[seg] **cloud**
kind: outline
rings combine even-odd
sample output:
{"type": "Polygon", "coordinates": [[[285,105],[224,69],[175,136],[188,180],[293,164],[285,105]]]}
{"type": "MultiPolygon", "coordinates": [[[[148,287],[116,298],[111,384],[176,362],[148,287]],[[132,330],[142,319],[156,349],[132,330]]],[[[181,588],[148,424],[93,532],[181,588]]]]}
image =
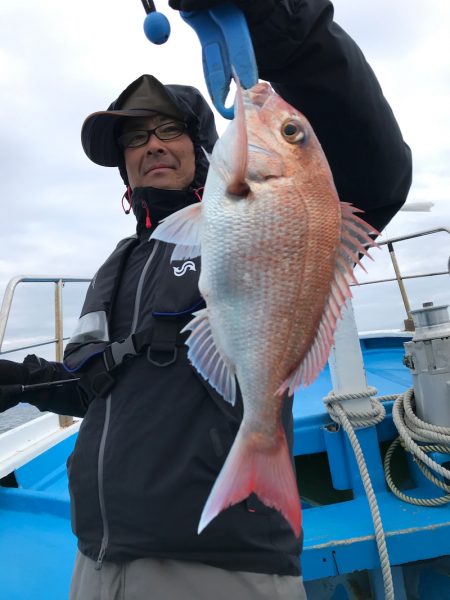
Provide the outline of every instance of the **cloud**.
{"type": "Polygon", "coordinates": [[[363,2],[355,3],[350,0],[334,0],[335,14],[335,19],[357,42],[371,62],[375,60],[387,60],[395,63],[415,52],[418,46],[434,37],[437,30],[445,28],[445,18],[450,16],[450,9],[448,3],[444,0],[427,0],[426,9],[422,0],[379,0],[375,2],[363,2]]]}
{"type": "MultiPolygon", "coordinates": [[[[194,33],[175,12],[163,7],[171,22],[172,34],[166,45],[156,47],[147,41],[142,31],[144,12],[138,1],[125,3],[121,0],[83,0],[70,4],[54,0],[27,2],[23,0],[2,0],[0,7],[0,143],[1,207],[0,297],[8,280],[19,273],[91,276],[120,239],[134,232],[134,217],[124,215],[120,206],[123,185],[116,169],[102,168],[90,163],[80,145],[80,127],[88,113],[106,108],[126,85],[143,73],[150,72],[165,82],[196,85],[207,96],[202,72],[200,46],[194,33]]],[[[411,201],[431,200],[436,204],[431,213],[399,213],[387,228],[387,235],[393,236],[450,223],[450,178],[448,171],[450,152],[449,94],[450,58],[447,27],[450,5],[446,0],[429,0],[425,6],[420,0],[403,0],[356,3],[352,0],[335,0],[336,18],[357,41],[376,72],[414,155],[414,181],[410,196],[411,201]]],[[[414,251],[398,250],[406,273],[415,267],[426,268],[433,254],[449,257],[448,242],[442,237],[436,242],[423,238],[414,251]]],[[[16,336],[26,338],[24,314],[31,315],[36,291],[17,302],[21,316],[14,317],[16,336]]],[[[82,294],[74,294],[66,309],[73,323],[81,307],[82,294]]],[[[377,260],[369,271],[372,278],[390,270],[389,263],[377,260]]],[[[363,298],[366,313],[374,313],[373,290],[363,298]]],[[[377,292],[385,305],[394,296],[387,290],[377,292]]],[[[390,314],[383,314],[379,324],[392,321],[390,314]]],[[[219,118],[219,129],[223,130],[224,120],[219,118]]],[[[38,319],[50,327],[47,317],[38,319]]]]}

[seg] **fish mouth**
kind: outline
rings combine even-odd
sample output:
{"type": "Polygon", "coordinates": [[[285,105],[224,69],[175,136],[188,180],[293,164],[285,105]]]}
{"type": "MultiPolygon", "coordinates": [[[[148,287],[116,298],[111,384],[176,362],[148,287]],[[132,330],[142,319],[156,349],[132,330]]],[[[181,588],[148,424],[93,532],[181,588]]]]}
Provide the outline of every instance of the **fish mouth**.
{"type": "Polygon", "coordinates": [[[256,152],[270,157],[274,154],[268,150],[255,144],[249,144],[248,147],[250,152],[256,152]]]}
{"type": "Polygon", "coordinates": [[[267,101],[274,93],[272,89],[268,83],[264,82],[259,82],[254,86],[250,89],[247,92],[253,105],[257,106],[262,108],[267,101]]]}

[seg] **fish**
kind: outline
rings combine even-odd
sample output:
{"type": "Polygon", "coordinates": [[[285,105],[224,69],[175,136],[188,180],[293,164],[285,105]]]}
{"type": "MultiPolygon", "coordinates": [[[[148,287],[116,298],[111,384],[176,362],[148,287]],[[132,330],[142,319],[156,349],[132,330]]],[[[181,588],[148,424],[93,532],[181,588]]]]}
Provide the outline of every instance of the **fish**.
{"type": "Polygon", "coordinates": [[[309,385],[326,364],[337,323],[347,299],[351,298],[350,282],[356,283],[352,268],[374,243],[375,230],[358,216],[359,209],[339,199],[328,162],[313,129],[305,116],[281,98],[268,83],[261,81],[246,91],[237,84],[235,116],[213,149],[202,202],[181,209],[160,223],[151,237],[175,244],[172,260],[184,260],[201,255],[200,291],[207,307],[197,312],[188,326],[188,358],[201,375],[231,404],[235,403],[238,383],[244,407],[242,422],[233,444],[202,511],[198,528],[198,534],[222,511],[255,493],[264,504],[280,511],[298,538],[301,531],[301,504],[296,479],[281,417],[283,401],[302,385],[309,385]]]}

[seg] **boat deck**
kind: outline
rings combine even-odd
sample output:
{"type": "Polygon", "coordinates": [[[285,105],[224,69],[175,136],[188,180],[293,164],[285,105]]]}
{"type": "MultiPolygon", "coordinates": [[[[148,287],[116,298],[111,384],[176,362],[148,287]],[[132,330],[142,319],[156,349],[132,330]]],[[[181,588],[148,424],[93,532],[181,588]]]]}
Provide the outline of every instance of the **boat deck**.
{"type": "MultiPolygon", "coordinates": [[[[65,462],[76,440],[73,435],[15,471],[18,487],[0,487],[0,522],[1,596],[8,600],[60,600],[66,597],[77,544],[70,528],[70,509],[65,466],[65,462]]],[[[373,569],[378,567],[379,562],[367,500],[364,495],[341,502],[319,506],[306,505],[304,512],[304,553],[302,558],[305,580],[345,573],[357,569],[373,569]]],[[[392,563],[397,564],[427,558],[441,554],[450,554],[450,508],[446,506],[435,509],[417,507],[401,502],[388,492],[381,492],[378,497],[392,563]]],[[[322,401],[331,388],[329,371],[326,367],[314,384],[296,393],[294,404],[295,453],[300,460],[325,451],[324,425],[330,422],[322,401]]],[[[398,338],[369,338],[361,341],[368,383],[378,389],[380,395],[403,392],[412,385],[409,371],[402,364],[403,351],[402,340],[398,338]]],[[[396,435],[389,416],[377,428],[380,441],[391,439],[396,435]]],[[[8,477],[3,483],[15,484],[8,477]]],[[[388,414],[392,403],[387,403],[388,414]]]]}
{"type": "MultiPolygon", "coordinates": [[[[309,454],[326,451],[322,431],[324,425],[331,422],[322,399],[333,389],[328,364],[311,386],[297,390],[294,397],[293,415],[294,419],[294,455],[309,454]]],[[[409,370],[403,365],[402,361],[404,354],[403,342],[409,340],[410,336],[401,337],[397,335],[390,337],[368,337],[361,339],[361,344],[366,375],[368,385],[377,388],[379,396],[397,394],[402,393],[412,386],[412,380],[409,370]]],[[[378,428],[381,433],[381,440],[394,437],[394,429],[389,419],[378,428]]],[[[389,415],[393,403],[388,401],[386,408],[389,415]]]]}

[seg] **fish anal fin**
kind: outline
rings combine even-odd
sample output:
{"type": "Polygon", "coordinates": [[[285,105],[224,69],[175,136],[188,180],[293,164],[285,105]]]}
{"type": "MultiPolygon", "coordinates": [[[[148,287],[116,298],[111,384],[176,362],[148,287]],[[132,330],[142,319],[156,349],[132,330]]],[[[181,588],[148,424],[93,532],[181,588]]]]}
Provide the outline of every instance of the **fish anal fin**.
{"type": "Polygon", "coordinates": [[[213,487],[203,510],[200,520],[198,530],[198,534],[223,510],[246,499],[251,493],[255,493],[266,506],[272,507],[279,511],[287,521],[298,538],[301,528],[301,505],[296,481],[285,435],[280,426],[280,430],[276,438],[278,443],[268,451],[260,448],[251,438],[251,434],[243,433],[242,426],[239,432],[222,469],[213,487]]]}
{"type": "Polygon", "coordinates": [[[194,318],[183,330],[183,332],[190,329],[191,333],[186,343],[189,347],[188,356],[194,367],[223,397],[228,402],[234,405],[236,397],[236,381],[233,367],[229,365],[218,350],[212,334],[209,319],[208,308],[199,311],[194,314],[194,318]]]}
{"type": "Polygon", "coordinates": [[[162,220],[151,235],[149,239],[157,239],[169,243],[175,244],[175,248],[171,256],[171,260],[184,260],[189,258],[193,258],[200,255],[201,249],[200,235],[202,207],[201,203],[190,205],[174,213],[168,217],[162,220]]]}

